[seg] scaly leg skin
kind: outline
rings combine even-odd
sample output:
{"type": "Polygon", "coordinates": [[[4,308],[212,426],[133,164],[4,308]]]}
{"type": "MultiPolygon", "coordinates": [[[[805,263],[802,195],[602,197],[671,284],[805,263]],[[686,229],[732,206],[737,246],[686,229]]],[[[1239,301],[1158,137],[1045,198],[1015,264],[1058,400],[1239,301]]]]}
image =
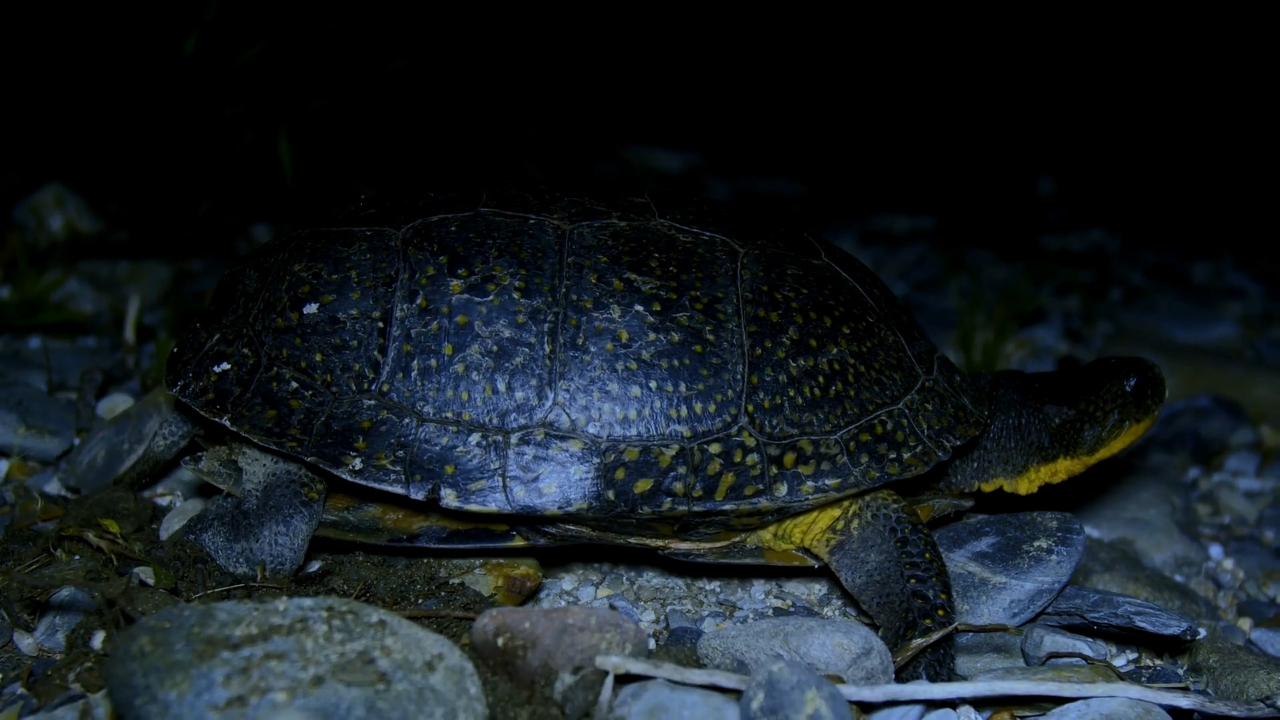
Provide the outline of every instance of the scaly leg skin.
{"type": "MultiPolygon", "coordinates": [[[[894,651],[909,641],[926,636],[952,623],[954,614],[949,577],[933,538],[918,516],[907,509],[902,499],[892,491],[880,490],[784,520],[758,531],[757,541],[766,546],[782,545],[804,548],[825,562],[844,586],[879,625],[881,637],[894,651]]],[[[896,674],[902,682],[918,679],[942,681],[951,680],[954,659],[950,635],[925,648],[896,674]]]]}

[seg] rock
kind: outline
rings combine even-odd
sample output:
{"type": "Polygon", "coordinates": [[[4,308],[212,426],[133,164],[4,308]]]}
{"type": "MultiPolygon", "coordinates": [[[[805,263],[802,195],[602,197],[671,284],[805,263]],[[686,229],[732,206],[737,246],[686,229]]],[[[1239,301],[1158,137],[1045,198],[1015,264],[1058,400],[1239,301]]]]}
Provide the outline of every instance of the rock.
{"type": "Polygon", "coordinates": [[[941,708],[930,710],[929,706],[921,704],[905,704],[884,707],[875,710],[867,715],[867,720],[982,720],[983,716],[979,714],[970,707],[962,705],[959,710],[948,708],[941,708]]]}
{"type": "Polygon", "coordinates": [[[26,720],[109,720],[113,719],[111,703],[105,691],[100,691],[90,695],[82,695],[62,704],[57,702],[51,703],[40,712],[26,716],[26,720]]]}
{"type": "Polygon", "coordinates": [[[1200,637],[1201,633],[1197,625],[1185,618],[1146,601],[1106,591],[1070,585],[1046,608],[1039,621],[1045,624],[1089,632],[1103,630],[1141,639],[1146,642],[1161,641],[1183,644],[1200,637]]]}
{"type": "Polygon", "coordinates": [[[551,674],[594,667],[594,658],[600,654],[617,654],[642,657],[647,654],[647,635],[628,618],[612,610],[580,606],[569,606],[560,608],[493,608],[482,613],[473,624],[471,635],[473,646],[490,663],[503,668],[520,684],[529,686],[551,674]]]}
{"type": "Polygon", "coordinates": [[[469,659],[448,640],[394,614],[368,605],[339,598],[291,598],[260,602],[233,601],[172,607],[140,620],[115,643],[103,672],[116,711],[127,718],[340,717],[351,719],[397,717],[486,719],[486,704],[477,674],[469,659]]]}
{"type": "Polygon", "coordinates": [[[95,405],[95,414],[105,420],[110,420],[133,406],[136,402],[135,398],[127,393],[119,392],[113,392],[99,399],[95,405]]]}
{"type": "Polygon", "coordinates": [[[1079,635],[1038,623],[1034,623],[1024,628],[1021,649],[1025,662],[1029,667],[1053,663],[1082,665],[1087,663],[1080,656],[1104,662],[1110,654],[1108,645],[1103,641],[1079,635]]]}
{"type": "Polygon", "coordinates": [[[168,512],[162,521],[157,534],[162,543],[182,530],[191,519],[197,516],[205,510],[210,501],[200,497],[194,497],[184,501],[179,505],[168,512]]]}
{"type": "Polygon", "coordinates": [[[1022,667],[1024,663],[1021,648],[1022,639],[1018,635],[1008,632],[958,632],[955,639],[955,671],[960,677],[969,678],[989,670],[1011,666],[1022,667]]]}
{"type": "Polygon", "coordinates": [[[1070,514],[1055,512],[1028,512],[989,516],[955,523],[939,529],[934,535],[951,575],[957,620],[962,623],[1020,625],[1029,620],[1052,600],[1067,582],[1080,559],[1085,546],[1085,536],[1079,523],[1070,514]]]}
{"type": "Polygon", "coordinates": [[[1157,705],[1141,701],[1122,698],[1093,698],[1074,702],[1058,707],[1041,716],[1045,720],[1170,720],[1170,715],[1157,705]]]}
{"type": "Polygon", "coordinates": [[[682,685],[662,680],[649,680],[626,685],[618,693],[609,716],[612,720],[737,720],[740,716],[737,702],[728,697],[710,690],[682,685]]]}
{"type": "Polygon", "coordinates": [[[49,395],[44,391],[26,384],[5,380],[0,383],[0,447],[12,455],[46,463],[52,462],[71,448],[76,435],[76,407],[73,401],[49,395]]]}
{"type": "Polygon", "coordinates": [[[664,638],[663,645],[673,647],[695,647],[705,632],[698,627],[690,626],[680,626],[671,629],[664,638]]]}
{"type": "Polygon", "coordinates": [[[922,704],[902,704],[900,705],[893,705],[877,709],[867,715],[867,720],[923,720],[929,708],[922,704]]]}
{"type": "Polygon", "coordinates": [[[1202,395],[1167,407],[1149,434],[1128,458],[1136,469],[1076,512],[1092,537],[1122,545],[1135,551],[1143,563],[1169,574],[1197,574],[1205,558],[1205,550],[1195,539],[1187,536],[1179,525],[1191,527],[1188,488],[1180,479],[1190,466],[1207,463],[1246,435],[1257,436],[1246,412],[1236,403],[1202,395]]]}
{"type": "Polygon", "coordinates": [[[780,659],[760,667],[752,676],[740,699],[739,707],[743,720],[847,720],[851,714],[851,707],[832,682],[820,676],[806,663],[789,659],[780,659]]]}
{"type": "Polygon", "coordinates": [[[1160,665],[1153,666],[1135,665],[1123,671],[1125,679],[1132,682],[1148,685],[1167,685],[1172,686],[1188,684],[1187,678],[1183,674],[1171,667],[1160,665]]]}
{"type": "Polygon", "coordinates": [[[66,585],[50,596],[32,635],[36,642],[42,647],[50,651],[60,653],[66,650],[66,635],[85,618],[85,614],[97,610],[97,603],[89,593],[82,589],[66,585]]]}
{"type": "Polygon", "coordinates": [[[58,473],[59,480],[68,487],[77,489],[84,495],[108,490],[115,483],[129,487],[154,480],[160,468],[185,446],[194,433],[194,424],[174,407],[174,397],[163,388],[157,388],[107,421],[97,424],[68,457],[58,473]]]}
{"type": "Polygon", "coordinates": [[[1179,573],[1198,568],[1206,556],[1204,548],[1182,531],[1176,519],[1186,514],[1189,505],[1186,488],[1162,468],[1148,468],[1129,475],[1075,513],[1093,537],[1122,544],[1133,549],[1145,563],[1166,573],[1179,573]]]}
{"type": "Polygon", "coordinates": [[[471,630],[472,646],[488,663],[511,677],[516,683],[527,688],[547,687],[569,717],[581,716],[593,706],[606,674],[594,667],[594,658],[602,653],[643,657],[648,654],[648,635],[630,619],[613,610],[584,606],[568,606],[559,608],[494,608],[486,611],[477,618],[471,630]]]}
{"type": "Polygon", "coordinates": [[[697,647],[699,658],[710,667],[743,673],[751,673],[781,657],[804,662],[820,674],[842,678],[845,683],[863,685],[893,682],[894,668],[889,650],[873,631],[860,623],[848,620],[830,620],[800,617],[763,618],[746,625],[732,626],[716,632],[709,632],[700,639],[697,647]]]}
{"type": "Polygon", "coordinates": [[[1255,627],[1251,632],[1249,638],[1252,641],[1264,652],[1276,658],[1280,658],[1280,628],[1260,627],[1255,627]]]}
{"type": "Polygon", "coordinates": [[[117,608],[129,618],[135,620],[151,615],[164,609],[180,603],[179,599],[161,589],[144,585],[129,585],[115,600],[117,608]]]}
{"type": "Polygon", "coordinates": [[[1185,465],[1208,465],[1210,461],[1243,437],[1257,434],[1247,410],[1235,400],[1209,395],[1198,395],[1167,405],[1156,423],[1132,454],[1135,461],[1146,463],[1185,465]]]}
{"type": "Polygon", "coordinates": [[[1182,616],[1196,620],[1217,617],[1217,612],[1213,605],[1185,585],[1151,566],[1145,565],[1135,551],[1116,544],[1090,538],[1082,561],[1072,578],[1073,584],[1133,597],[1148,601],[1182,616]]]}

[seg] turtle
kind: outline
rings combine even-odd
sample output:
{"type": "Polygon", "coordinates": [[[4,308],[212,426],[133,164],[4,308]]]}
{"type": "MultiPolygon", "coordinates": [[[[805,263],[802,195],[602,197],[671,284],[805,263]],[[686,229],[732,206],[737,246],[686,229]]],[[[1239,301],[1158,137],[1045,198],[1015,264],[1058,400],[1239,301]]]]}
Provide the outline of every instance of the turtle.
{"type": "MultiPolygon", "coordinates": [[[[418,509],[427,522],[392,522],[352,500],[328,502],[325,520],[382,525],[381,542],[432,547],[492,548],[591,542],[640,545],[683,559],[827,566],[876,623],[891,648],[928,641],[954,622],[948,574],[919,504],[895,491],[909,480],[936,494],[1002,490],[1023,494],[1066,479],[1131,444],[1153,423],[1167,394],[1159,367],[1143,358],[1115,356],[1045,373],[964,373],[937,348],[883,281],[855,257],[815,236],[740,217],[710,205],[667,203],[651,196],[607,198],[549,191],[490,190],[476,193],[423,193],[392,203],[359,206],[341,222],[269,241],[229,270],[213,292],[207,315],[175,346],[167,362],[166,385],[182,404],[256,446],[322,472],[331,482],[372,489],[380,502],[418,509]]],[[[948,679],[952,651],[940,641],[902,667],[899,678],[948,679]]]]}

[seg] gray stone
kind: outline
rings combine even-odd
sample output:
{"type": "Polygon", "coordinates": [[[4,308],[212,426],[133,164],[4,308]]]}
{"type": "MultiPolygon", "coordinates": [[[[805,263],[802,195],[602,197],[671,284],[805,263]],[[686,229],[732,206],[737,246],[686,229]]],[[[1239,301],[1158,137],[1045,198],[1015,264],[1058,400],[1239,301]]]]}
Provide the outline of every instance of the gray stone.
{"type": "Polygon", "coordinates": [[[1006,632],[958,632],[955,636],[955,671],[960,677],[969,678],[989,670],[1011,666],[1021,667],[1025,664],[1022,656],[1021,647],[1022,640],[1018,635],[1006,632]]]}
{"type": "Polygon", "coordinates": [[[1249,639],[1255,643],[1261,650],[1274,657],[1280,658],[1280,629],[1276,628],[1262,627],[1254,627],[1250,634],[1249,639]]]}
{"type": "Polygon", "coordinates": [[[710,690],[676,684],[663,680],[648,680],[627,685],[618,692],[609,717],[614,720],[736,720],[740,717],[738,703],[728,697],[710,690]]]}
{"type": "Polygon", "coordinates": [[[1209,455],[1211,450],[1223,448],[1235,431],[1238,421],[1233,408],[1224,408],[1212,403],[1202,408],[1193,405],[1181,411],[1170,409],[1160,420],[1143,446],[1145,452],[1135,453],[1133,459],[1141,461],[1135,470],[1075,511],[1080,520],[1090,531],[1091,537],[1123,545],[1135,551],[1145,564],[1170,574],[1198,572],[1206,556],[1205,548],[1182,531],[1180,524],[1192,527],[1187,487],[1180,480],[1186,468],[1193,463],[1193,456],[1209,455]],[[1189,424],[1203,415],[1228,423],[1219,433],[1198,424],[1189,424]]]}
{"type": "Polygon", "coordinates": [[[113,719],[111,703],[105,690],[89,695],[80,697],[73,701],[27,716],[25,720],[109,720],[113,719]]]}
{"type": "Polygon", "coordinates": [[[165,718],[318,717],[369,718],[398,717],[482,719],[488,714],[479,678],[469,659],[450,641],[399,616],[365,604],[338,598],[294,598],[259,602],[234,601],[172,607],[145,618],[123,634],[111,650],[103,674],[116,711],[131,719],[165,718]]]}
{"type": "Polygon", "coordinates": [[[868,720],[923,720],[928,710],[928,706],[921,704],[904,704],[889,706],[877,709],[867,715],[868,720]]]}
{"type": "Polygon", "coordinates": [[[22,336],[9,334],[0,336],[0,375],[14,381],[34,387],[48,394],[64,391],[80,392],[83,388],[82,381],[86,375],[98,369],[109,367],[118,359],[119,348],[116,342],[92,335],[66,339],[41,336],[22,336]]]}
{"type": "Polygon", "coordinates": [[[1052,663],[1081,665],[1087,662],[1080,656],[1103,662],[1110,655],[1108,645],[1103,641],[1078,635],[1039,623],[1034,623],[1024,628],[1021,648],[1023,657],[1027,665],[1035,666],[1052,663]]]}
{"type": "Polygon", "coordinates": [[[1135,461],[1160,465],[1206,465],[1238,441],[1240,437],[1256,436],[1256,430],[1247,410],[1237,401],[1210,395],[1196,395],[1166,406],[1155,425],[1131,455],[1135,461]]]}
{"type": "Polygon", "coordinates": [[[1159,706],[1151,703],[1123,698],[1093,698],[1074,702],[1058,707],[1042,716],[1046,720],[1169,720],[1170,716],[1159,706]]]}
{"type": "Polygon", "coordinates": [[[583,606],[567,606],[560,608],[492,608],[481,614],[474,623],[471,632],[472,645],[488,662],[501,669],[523,686],[530,687],[541,680],[554,680],[556,674],[594,668],[594,658],[600,654],[615,654],[642,657],[647,654],[648,636],[631,619],[612,609],[583,606]]]}
{"type": "Polygon", "coordinates": [[[698,627],[690,626],[678,626],[669,631],[663,641],[662,645],[673,647],[695,647],[705,632],[698,627]]]}
{"type": "Polygon", "coordinates": [[[58,471],[58,478],[66,487],[78,489],[83,495],[100,492],[118,482],[126,486],[133,486],[154,480],[163,465],[185,446],[194,433],[194,426],[189,419],[175,408],[173,396],[164,388],[156,388],[130,407],[107,421],[96,423],[92,430],[67,458],[58,471]]]}
{"type": "Polygon", "coordinates": [[[1144,600],[1096,589],[1070,585],[1048,606],[1039,621],[1053,626],[1078,629],[1087,632],[1104,630],[1129,636],[1137,636],[1147,641],[1162,640],[1183,643],[1190,642],[1201,635],[1200,628],[1186,618],[1144,600]]]}
{"type": "Polygon", "coordinates": [[[865,685],[892,682],[894,670],[890,651],[872,630],[855,621],[797,617],[762,618],[747,625],[732,626],[719,631],[706,633],[699,641],[697,648],[699,658],[710,667],[749,674],[779,658],[798,660],[807,664],[820,674],[840,677],[847,684],[865,685]]]}
{"type": "Polygon", "coordinates": [[[1090,538],[1084,557],[1072,579],[1073,584],[1133,597],[1148,601],[1185,617],[1197,620],[1217,617],[1217,611],[1212,604],[1185,585],[1151,566],[1144,564],[1136,552],[1120,545],[1090,538]]]}
{"type": "Polygon", "coordinates": [[[643,657],[648,654],[648,634],[628,617],[612,609],[586,606],[567,606],[558,608],[492,608],[481,614],[474,623],[471,632],[472,645],[483,658],[524,688],[545,687],[562,707],[566,716],[577,717],[587,713],[594,704],[607,674],[595,668],[594,662],[596,655],[609,654],[643,657]]]}
{"type": "Polygon", "coordinates": [[[1070,514],[1054,512],[1030,512],[990,516],[951,524],[937,531],[935,537],[950,572],[958,622],[964,623],[1021,625],[1045,607],[1067,582],[1079,561],[1085,546],[1085,536],[1079,523],[1070,514]]]}
{"type": "Polygon", "coordinates": [[[36,642],[44,648],[53,652],[62,652],[66,650],[66,635],[85,618],[85,614],[97,610],[97,604],[88,592],[72,586],[66,586],[54,593],[48,600],[32,635],[36,642]]]}
{"type": "Polygon", "coordinates": [[[71,448],[76,434],[76,407],[73,401],[49,395],[44,391],[26,384],[6,380],[0,383],[0,445],[7,453],[41,462],[52,462],[71,448]]]}
{"type": "Polygon", "coordinates": [[[742,718],[749,720],[848,720],[852,714],[850,706],[833,683],[819,675],[806,663],[788,659],[780,659],[756,669],[741,697],[739,704],[742,718]]]}
{"type": "Polygon", "coordinates": [[[1226,547],[1227,556],[1249,577],[1257,578],[1280,577],[1280,555],[1275,549],[1265,546],[1258,538],[1251,537],[1230,540],[1226,547]]]}

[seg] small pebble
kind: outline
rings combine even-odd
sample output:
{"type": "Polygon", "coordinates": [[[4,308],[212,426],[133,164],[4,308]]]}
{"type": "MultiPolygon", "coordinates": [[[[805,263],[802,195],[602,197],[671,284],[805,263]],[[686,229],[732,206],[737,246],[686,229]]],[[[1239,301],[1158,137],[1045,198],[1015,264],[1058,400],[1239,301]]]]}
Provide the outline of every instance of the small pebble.
{"type": "Polygon", "coordinates": [[[136,401],[132,396],[126,393],[116,392],[108,394],[99,400],[95,406],[95,412],[98,417],[109,420],[133,406],[136,401]]]}
{"type": "Polygon", "coordinates": [[[1041,717],[1045,720],[1169,720],[1171,716],[1155,704],[1124,698],[1106,698],[1094,698],[1068,703],[1052,710],[1041,717]]]}
{"type": "Polygon", "coordinates": [[[699,658],[710,667],[748,674],[781,657],[804,662],[820,674],[839,677],[846,683],[864,685],[892,682],[894,670],[889,650],[874,631],[855,621],[794,617],[761,619],[745,625],[737,625],[715,632],[709,632],[699,640],[697,648],[699,658]]]}
{"type": "Polygon", "coordinates": [[[847,720],[852,712],[850,706],[833,683],[817,674],[808,664],[795,660],[781,659],[761,666],[754,672],[740,699],[739,706],[743,720],[847,720]]]}
{"type": "Polygon", "coordinates": [[[622,688],[618,693],[609,716],[612,720],[736,720],[740,717],[738,703],[726,696],[711,690],[682,685],[658,679],[632,683],[622,688]]]}

